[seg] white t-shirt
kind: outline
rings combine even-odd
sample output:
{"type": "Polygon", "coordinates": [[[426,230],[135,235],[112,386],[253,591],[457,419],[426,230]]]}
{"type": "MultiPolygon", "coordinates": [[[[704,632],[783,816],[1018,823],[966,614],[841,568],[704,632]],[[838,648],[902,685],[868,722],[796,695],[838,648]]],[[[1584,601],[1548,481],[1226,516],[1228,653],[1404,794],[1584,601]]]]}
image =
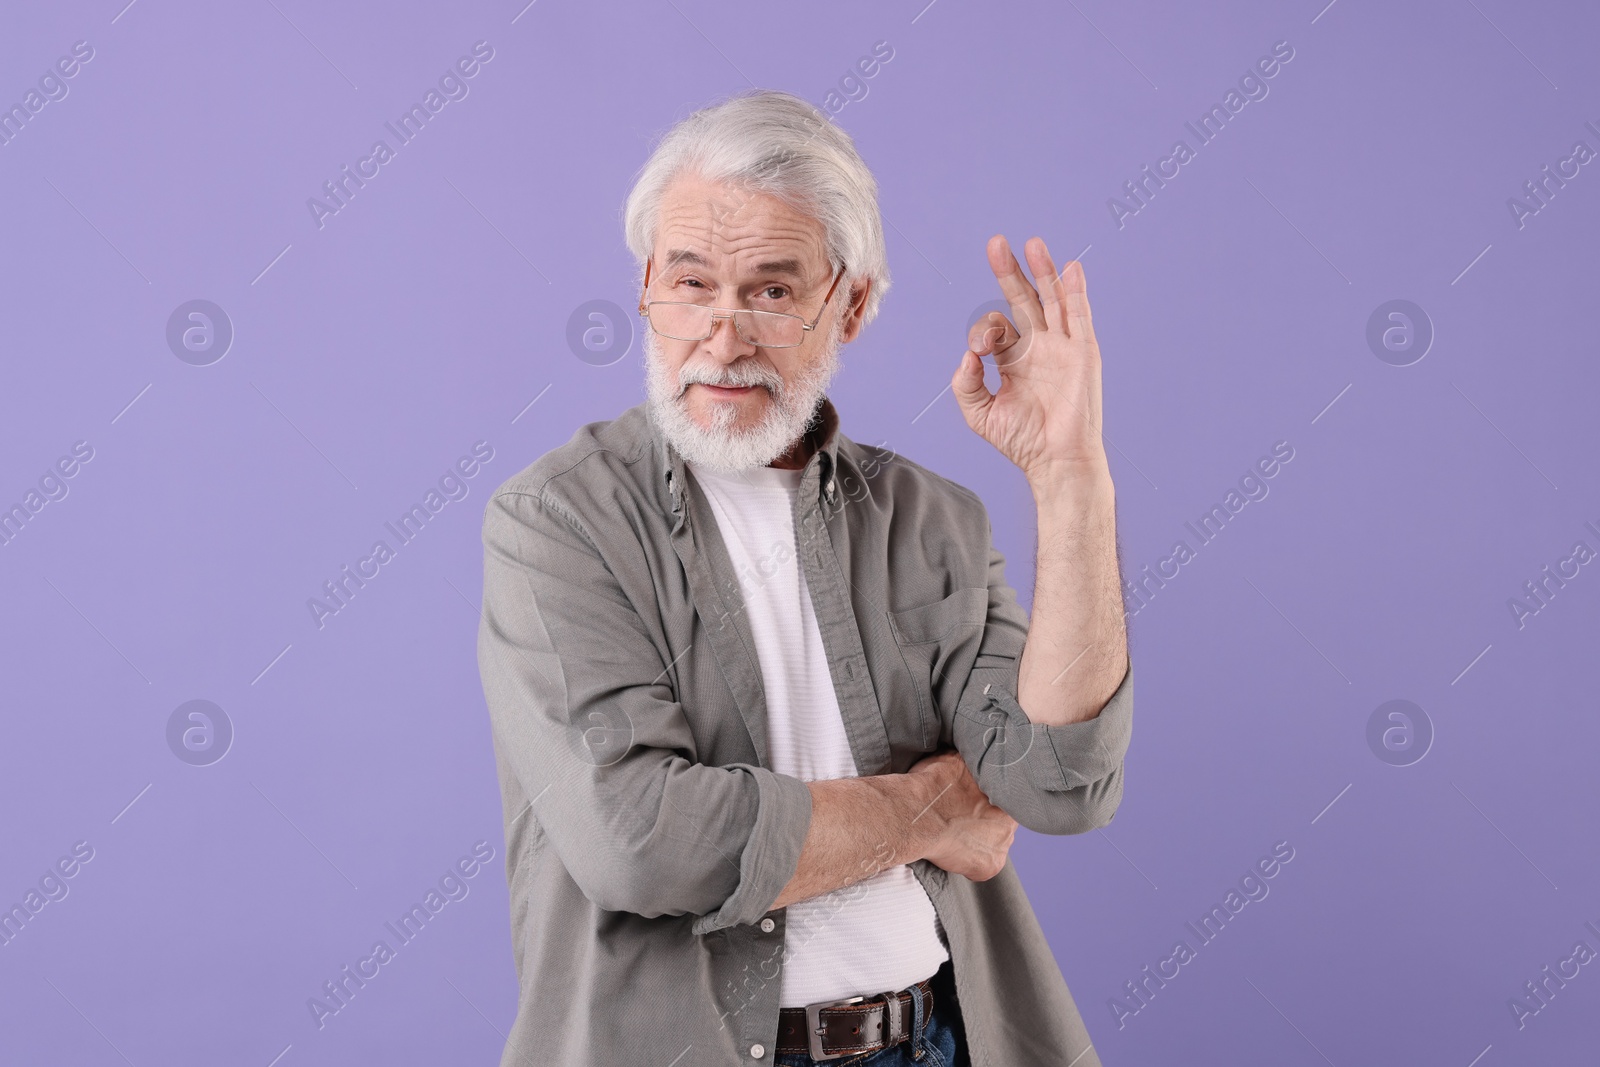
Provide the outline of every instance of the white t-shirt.
{"type": "MultiPolygon", "coordinates": [[[[739,580],[763,678],[772,770],[808,781],[857,776],[804,574],[797,557],[792,508],[803,471],[763,467],[728,475],[688,465],[708,499],[739,580]]],[[[902,989],[931,976],[949,956],[944,933],[928,895],[907,865],[900,863],[847,887],[788,906],[781,1007],[902,989]]]]}

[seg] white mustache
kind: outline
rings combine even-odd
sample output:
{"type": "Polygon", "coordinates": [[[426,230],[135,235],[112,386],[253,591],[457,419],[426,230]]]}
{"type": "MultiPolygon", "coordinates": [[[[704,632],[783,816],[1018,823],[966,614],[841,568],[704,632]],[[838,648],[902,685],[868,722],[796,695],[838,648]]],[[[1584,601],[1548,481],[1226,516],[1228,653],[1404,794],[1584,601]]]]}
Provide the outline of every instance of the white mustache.
{"type": "Polygon", "coordinates": [[[741,361],[724,367],[686,366],[680,370],[678,396],[682,395],[689,385],[698,383],[726,387],[760,386],[766,389],[776,399],[782,396],[783,380],[773,369],[752,361],[741,361]]]}

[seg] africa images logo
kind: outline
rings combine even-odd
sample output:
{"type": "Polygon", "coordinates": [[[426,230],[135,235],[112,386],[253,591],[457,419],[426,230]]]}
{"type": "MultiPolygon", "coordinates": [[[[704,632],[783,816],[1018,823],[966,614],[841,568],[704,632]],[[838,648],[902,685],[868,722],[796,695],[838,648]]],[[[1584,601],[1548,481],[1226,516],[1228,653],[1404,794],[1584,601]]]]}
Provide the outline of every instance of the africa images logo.
{"type": "Polygon", "coordinates": [[[1184,137],[1177,139],[1168,155],[1157,160],[1153,170],[1148,163],[1142,167],[1139,176],[1124,182],[1123,189],[1126,199],[1108,197],[1107,208],[1119,231],[1125,227],[1127,219],[1140,213],[1169,181],[1178,177],[1183,167],[1198,157],[1198,150],[1217,138],[1232,119],[1241,113],[1249,103],[1265,100],[1270,92],[1269,80],[1277,76],[1295,56],[1294,48],[1286,39],[1274,43],[1270,55],[1263,55],[1238,78],[1237,88],[1229,88],[1219,103],[1215,103],[1194,122],[1185,121],[1184,125],[1196,142],[1193,148],[1184,137]]]}
{"type": "Polygon", "coordinates": [[[310,596],[305,603],[318,630],[324,629],[327,620],[349,606],[358,592],[381,573],[381,568],[397,558],[398,548],[411,544],[434,517],[450,503],[465,499],[470,493],[469,483],[495,455],[493,446],[485,440],[478,440],[472,447],[470,455],[463,455],[437,480],[437,488],[429,487],[420,503],[415,503],[395,520],[385,522],[384,527],[394,538],[396,546],[392,547],[383,539],[376,540],[368,554],[357,559],[354,569],[347,563],[342,565],[336,578],[323,582],[324,597],[310,596]]]}
{"type": "Polygon", "coordinates": [[[470,882],[496,857],[496,850],[488,841],[480,840],[473,844],[470,854],[461,856],[427,889],[420,902],[415,902],[393,922],[384,922],[384,928],[394,941],[392,946],[386,936],[375,940],[368,955],[358,958],[353,968],[350,964],[344,964],[334,978],[324,981],[321,994],[306,998],[306,1006],[318,1030],[324,1029],[328,1020],[348,1007],[358,993],[398,956],[399,950],[414,941],[449,904],[466,899],[470,892],[470,882]]]}
{"type": "Polygon", "coordinates": [[[307,199],[307,206],[318,229],[324,229],[327,219],[345,208],[367,181],[377,177],[382,167],[396,158],[398,147],[409,144],[449,102],[465,100],[470,91],[469,83],[495,55],[494,49],[483,39],[473,45],[470,56],[462,56],[438,78],[437,88],[429,87],[420,102],[415,102],[397,120],[383,124],[396,141],[393,147],[382,137],[373,143],[368,154],[357,161],[353,172],[349,164],[341,165],[339,177],[323,182],[325,200],[314,196],[307,199]]]}

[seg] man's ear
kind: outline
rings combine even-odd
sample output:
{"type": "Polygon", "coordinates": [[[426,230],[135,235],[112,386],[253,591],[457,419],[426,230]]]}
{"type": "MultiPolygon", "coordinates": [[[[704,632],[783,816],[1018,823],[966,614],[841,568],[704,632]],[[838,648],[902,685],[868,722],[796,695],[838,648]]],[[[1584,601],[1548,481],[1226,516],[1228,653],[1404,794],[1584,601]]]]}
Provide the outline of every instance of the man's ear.
{"type": "Polygon", "coordinates": [[[850,290],[849,296],[852,301],[847,311],[840,343],[849,343],[860,333],[865,308],[872,283],[870,278],[862,278],[856,286],[850,290]]]}

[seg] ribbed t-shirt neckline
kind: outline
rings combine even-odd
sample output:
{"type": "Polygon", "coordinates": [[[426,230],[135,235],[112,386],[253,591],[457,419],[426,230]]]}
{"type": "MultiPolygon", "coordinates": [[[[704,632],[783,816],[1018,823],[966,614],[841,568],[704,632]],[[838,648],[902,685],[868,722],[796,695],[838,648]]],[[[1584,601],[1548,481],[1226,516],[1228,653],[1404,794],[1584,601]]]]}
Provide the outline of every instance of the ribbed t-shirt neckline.
{"type": "Polygon", "coordinates": [[[773,488],[793,491],[798,489],[804,474],[804,469],[786,469],[762,466],[750,468],[733,473],[725,473],[685,461],[697,479],[704,479],[739,488],[773,488]]]}

